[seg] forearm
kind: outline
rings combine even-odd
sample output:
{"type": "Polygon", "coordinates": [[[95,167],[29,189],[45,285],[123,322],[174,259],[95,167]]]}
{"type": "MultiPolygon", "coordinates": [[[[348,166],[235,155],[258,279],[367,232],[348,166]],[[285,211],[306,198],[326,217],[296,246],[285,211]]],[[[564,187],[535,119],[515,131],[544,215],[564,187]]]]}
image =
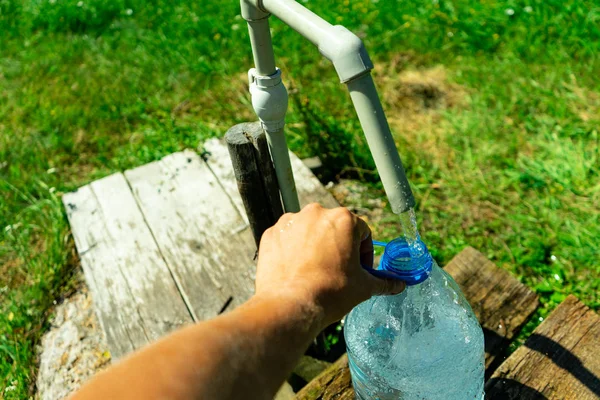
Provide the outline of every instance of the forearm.
{"type": "Polygon", "coordinates": [[[166,338],[131,357],[98,377],[78,395],[77,399],[119,398],[220,399],[271,399],[278,388],[291,372],[295,363],[305,351],[311,341],[321,328],[321,310],[307,303],[283,297],[263,297],[257,296],[235,310],[212,320],[191,326],[166,338]]]}
{"type": "Polygon", "coordinates": [[[296,214],[288,213],[262,235],[257,266],[256,285],[256,296],[232,312],[209,321],[196,324],[173,334],[107,370],[83,388],[75,397],[80,400],[101,399],[211,399],[231,399],[270,400],[318,332],[328,324],[339,319],[353,307],[374,294],[400,293],[405,287],[403,282],[377,279],[360,266],[373,264],[373,250],[368,225],[345,209],[326,210],[314,203],[296,214]]]}
{"type": "Polygon", "coordinates": [[[252,399],[272,399],[274,395],[285,379],[289,377],[296,363],[308,347],[310,343],[322,328],[322,319],[320,310],[303,302],[279,297],[264,298],[256,297],[246,304],[237,316],[233,314],[223,321],[219,330],[224,331],[234,330],[235,334],[230,334],[229,339],[222,342],[222,354],[229,353],[228,359],[218,363],[235,372],[229,376],[222,376],[224,371],[218,368],[213,374],[224,379],[223,385],[234,390],[226,397],[213,396],[209,398],[252,399]]]}

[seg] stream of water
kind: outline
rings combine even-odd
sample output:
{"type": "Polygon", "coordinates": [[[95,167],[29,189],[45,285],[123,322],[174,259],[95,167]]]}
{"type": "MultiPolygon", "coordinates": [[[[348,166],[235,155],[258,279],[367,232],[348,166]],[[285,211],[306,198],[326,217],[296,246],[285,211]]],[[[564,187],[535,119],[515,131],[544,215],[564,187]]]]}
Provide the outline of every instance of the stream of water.
{"type": "Polygon", "coordinates": [[[418,257],[424,254],[425,250],[423,243],[421,240],[417,225],[416,214],[414,208],[411,208],[407,211],[399,214],[400,220],[405,238],[408,244],[410,253],[412,258],[418,257]]]}

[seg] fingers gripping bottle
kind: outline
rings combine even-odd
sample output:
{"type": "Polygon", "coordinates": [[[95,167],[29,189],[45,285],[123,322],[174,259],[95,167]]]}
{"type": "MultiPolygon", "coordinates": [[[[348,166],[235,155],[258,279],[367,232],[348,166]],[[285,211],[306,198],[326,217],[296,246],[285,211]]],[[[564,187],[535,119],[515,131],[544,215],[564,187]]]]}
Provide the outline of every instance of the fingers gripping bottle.
{"type": "Polygon", "coordinates": [[[424,244],[418,243],[425,250],[412,257],[407,242],[399,237],[386,245],[379,269],[394,273],[407,282],[407,289],[399,295],[373,297],[354,308],[346,318],[344,329],[351,374],[357,400],[483,400],[484,370],[484,342],[482,330],[471,308],[453,279],[437,265],[424,244]]]}

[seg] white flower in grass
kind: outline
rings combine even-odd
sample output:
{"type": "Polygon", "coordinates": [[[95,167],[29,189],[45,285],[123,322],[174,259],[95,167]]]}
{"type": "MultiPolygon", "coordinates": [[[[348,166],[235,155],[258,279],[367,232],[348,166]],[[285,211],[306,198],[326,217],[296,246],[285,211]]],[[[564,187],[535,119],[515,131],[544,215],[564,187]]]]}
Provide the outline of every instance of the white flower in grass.
{"type": "Polygon", "coordinates": [[[127,9],[125,13],[129,16],[133,14],[133,10],[131,9],[127,9]]]}
{"type": "Polygon", "coordinates": [[[17,387],[18,382],[15,380],[16,381],[12,381],[10,386],[7,386],[4,391],[6,393],[13,391],[14,391],[18,388],[17,387]]]}
{"type": "Polygon", "coordinates": [[[530,6],[526,6],[525,8],[524,6],[524,11],[527,13],[531,13],[533,10],[534,9],[530,6]]]}
{"type": "Polygon", "coordinates": [[[511,16],[515,14],[515,13],[514,9],[509,8],[505,10],[505,14],[509,16],[511,16]]]}
{"type": "Polygon", "coordinates": [[[20,227],[22,225],[20,222],[15,224],[5,226],[4,231],[7,233],[20,227]]]}

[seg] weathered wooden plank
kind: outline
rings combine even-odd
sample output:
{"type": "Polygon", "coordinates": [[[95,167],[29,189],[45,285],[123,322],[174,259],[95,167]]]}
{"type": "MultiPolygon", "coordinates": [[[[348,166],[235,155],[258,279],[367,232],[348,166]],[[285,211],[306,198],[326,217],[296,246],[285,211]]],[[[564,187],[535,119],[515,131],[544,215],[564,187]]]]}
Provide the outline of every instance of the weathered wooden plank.
{"type": "MultiPolygon", "coordinates": [[[[537,296],[529,289],[507,273],[493,264],[480,253],[471,247],[467,247],[450,261],[445,270],[449,272],[461,288],[466,298],[473,307],[474,311],[483,327],[486,343],[486,373],[490,375],[495,366],[494,359],[503,352],[509,342],[518,332],[524,323],[535,310],[538,304],[537,296]]],[[[354,393],[351,386],[350,377],[347,367],[347,360],[345,356],[336,363],[339,367],[338,372],[333,368],[325,372],[330,378],[320,376],[312,381],[296,395],[298,399],[307,400],[349,398],[353,398],[354,393]],[[325,393],[333,393],[336,397],[325,397],[325,393]]]]}
{"type": "MultiPolygon", "coordinates": [[[[225,146],[216,141],[219,158],[211,158],[230,178],[219,182],[208,166],[192,151],[176,153],[159,161],[124,173],[113,175],[90,184],[63,198],[84,270],[102,326],[106,333],[112,355],[115,359],[160,337],[180,325],[210,317],[244,302],[253,293],[254,263],[255,248],[231,169],[231,163],[225,146]]],[[[317,195],[306,193],[312,202],[328,192],[318,185],[317,195]]],[[[322,203],[336,202],[331,196],[322,203]]]]}
{"type": "Polygon", "coordinates": [[[148,228],[123,175],[118,173],[94,182],[73,193],[64,194],[63,200],[87,282],[90,288],[99,319],[106,334],[112,357],[116,359],[192,320],[175,285],[165,262],[148,228]]]}
{"type": "Polygon", "coordinates": [[[323,372],[332,365],[332,363],[314,358],[310,356],[303,355],[294,368],[293,373],[308,382],[315,378],[323,372]]]}
{"type": "Polygon", "coordinates": [[[228,195],[242,219],[248,224],[248,219],[244,208],[243,201],[239,193],[229,153],[226,145],[220,139],[214,138],[206,141],[203,146],[205,152],[203,158],[225,192],[228,195]]]}
{"type": "Polygon", "coordinates": [[[351,380],[348,362],[347,353],[338,359],[338,360],[310,382],[296,395],[296,400],[355,400],[354,392],[351,386],[351,380]]]}
{"type": "Polygon", "coordinates": [[[204,320],[242,303],[252,295],[254,288],[253,282],[255,267],[253,260],[255,249],[251,233],[215,177],[205,163],[195,152],[189,150],[172,154],[160,160],[126,172],[125,175],[164,258],[195,320],[204,320]]]}
{"type": "MultiPolygon", "coordinates": [[[[210,139],[204,143],[204,148],[207,152],[205,159],[207,163],[225,190],[232,200],[239,212],[246,218],[242,201],[238,191],[233,171],[226,146],[219,139],[210,139]]],[[[291,163],[295,179],[301,207],[313,202],[317,202],[327,208],[333,208],[340,206],[333,197],[323,186],[310,170],[302,162],[296,155],[290,152],[291,163]]]]}
{"type": "Polygon", "coordinates": [[[516,350],[496,371],[486,385],[486,400],[528,400],[532,399],[589,400],[600,398],[600,317],[572,295],[560,304],[541,325],[536,328],[525,344],[516,350]]]}
{"type": "Polygon", "coordinates": [[[487,376],[491,375],[498,363],[494,361],[506,348],[538,306],[539,302],[537,296],[526,286],[520,283],[506,271],[498,267],[479,252],[471,247],[467,247],[450,261],[445,269],[455,280],[461,288],[483,328],[485,339],[486,361],[487,376]]]}

